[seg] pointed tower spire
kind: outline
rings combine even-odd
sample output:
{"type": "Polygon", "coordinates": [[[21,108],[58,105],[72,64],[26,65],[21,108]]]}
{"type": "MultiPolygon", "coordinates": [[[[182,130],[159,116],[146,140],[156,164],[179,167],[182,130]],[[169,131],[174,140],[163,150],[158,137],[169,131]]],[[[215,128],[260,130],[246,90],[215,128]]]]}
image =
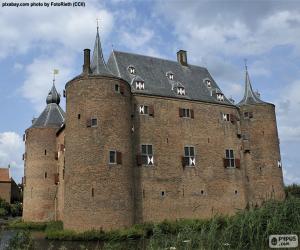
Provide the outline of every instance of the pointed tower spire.
{"type": "Polygon", "coordinates": [[[97,19],[97,32],[96,37],[93,54],[91,65],[91,70],[93,75],[109,74],[110,75],[112,74],[109,70],[105,62],[102,51],[99,33],[99,27],[98,23],[99,19],[97,19]]]}
{"type": "Polygon", "coordinates": [[[247,63],[245,59],[245,75],[246,73],[245,80],[245,91],[243,99],[238,103],[238,106],[245,105],[261,103],[266,103],[262,101],[257,94],[253,91],[249,75],[248,70],[247,63]]]}

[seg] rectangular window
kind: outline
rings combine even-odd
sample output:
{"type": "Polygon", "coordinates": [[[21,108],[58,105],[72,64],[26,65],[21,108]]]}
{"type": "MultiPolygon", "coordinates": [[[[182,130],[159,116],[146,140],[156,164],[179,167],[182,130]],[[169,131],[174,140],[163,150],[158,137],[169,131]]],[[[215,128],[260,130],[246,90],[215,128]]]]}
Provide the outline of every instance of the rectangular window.
{"type": "Polygon", "coordinates": [[[186,94],[185,89],[184,87],[177,87],[177,94],[180,95],[184,96],[186,94]]]}
{"type": "Polygon", "coordinates": [[[253,112],[244,112],[244,119],[249,119],[253,118],[253,112]]]}
{"type": "Polygon", "coordinates": [[[115,92],[119,92],[118,93],[120,92],[120,88],[118,84],[115,84],[115,92]]]}
{"type": "Polygon", "coordinates": [[[110,151],[109,152],[109,164],[116,164],[117,162],[117,152],[113,150],[112,150],[110,151]]]}
{"type": "Polygon", "coordinates": [[[139,90],[144,90],[145,89],[145,85],[143,81],[136,81],[136,89],[139,90]]]}
{"type": "Polygon", "coordinates": [[[92,118],[91,121],[91,127],[97,127],[97,118],[92,118]]]}
{"type": "Polygon", "coordinates": [[[228,114],[222,113],[223,122],[224,121],[230,121],[230,114],[228,114]]]}
{"type": "Polygon", "coordinates": [[[109,151],[109,164],[122,164],[122,153],[120,152],[114,151],[116,150],[113,150],[109,151]]]}
{"type": "Polygon", "coordinates": [[[225,153],[225,157],[224,161],[225,165],[223,166],[228,167],[235,167],[235,163],[234,152],[232,149],[226,149],[225,153]]]}
{"type": "Polygon", "coordinates": [[[148,106],[142,105],[140,105],[139,108],[139,113],[141,114],[145,114],[145,115],[149,113],[148,110],[149,112],[148,106]]]}
{"type": "Polygon", "coordinates": [[[195,150],[194,146],[185,146],[184,149],[184,156],[182,160],[183,160],[183,166],[195,166],[195,150]]]}
{"type": "Polygon", "coordinates": [[[224,95],[220,93],[217,93],[216,96],[217,96],[217,100],[220,101],[224,101],[224,95]]]}
{"type": "Polygon", "coordinates": [[[179,116],[185,118],[192,118],[193,120],[194,116],[194,112],[193,109],[191,109],[179,108],[179,116]]]}
{"type": "Polygon", "coordinates": [[[153,149],[152,145],[147,144],[143,144],[142,146],[141,144],[141,163],[145,165],[153,165],[154,163],[153,153],[153,149]]]}

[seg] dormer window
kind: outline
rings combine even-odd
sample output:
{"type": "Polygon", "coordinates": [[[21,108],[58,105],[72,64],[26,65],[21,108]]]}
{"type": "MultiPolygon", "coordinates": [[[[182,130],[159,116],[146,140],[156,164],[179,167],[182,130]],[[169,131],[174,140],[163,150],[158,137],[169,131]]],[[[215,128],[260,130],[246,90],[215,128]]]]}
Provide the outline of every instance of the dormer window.
{"type": "Polygon", "coordinates": [[[174,80],[174,74],[171,72],[167,72],[166,75],[167,76],[169,80],[174,80]]]}
{"type": "Polygon", "coordinates": [[[143,81],[137,81],[135,82],[136,86],[136,89],[139,90],[144,90],[145,89],[145,85],[143,81]]]}
{"type": "Polygon", "coordinates": [[[210,80],[206,80],[206,86],[209,88],[211,88],[211,81],[210,80]]]}
{"type": "Polygon", "coordinates": [[[216,96],[218,101],[224,101],[224,94],[220,93],[217,93],[216,96]]]}
{"type": "Polygon", "coordinates": [[[134,66],[129,66],[128,68],[128,72],[133,75],[137,74],[136,73],[136,70],[134,66]]]}
{"type": "Polygon", "coordinates": [[[184,96],[186,94],[185,89],[184,87],[177,87],[177,94],[180,95],[184,96]]]}

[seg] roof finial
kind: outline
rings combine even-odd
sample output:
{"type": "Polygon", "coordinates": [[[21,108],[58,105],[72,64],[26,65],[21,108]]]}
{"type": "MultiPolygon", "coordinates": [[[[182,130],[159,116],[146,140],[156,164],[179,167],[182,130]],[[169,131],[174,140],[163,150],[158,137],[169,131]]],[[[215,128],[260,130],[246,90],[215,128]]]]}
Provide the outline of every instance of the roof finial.
{"type": "Polygon", "coordinates": [[[97,23],[97,32],[99,32],[99,23],[100,19],[98,18],[96,19],[97,23]]]}
{"type": "Polygon", "coordinates": [[[54,69],[53,72],[53,87],[55,84],[55,79],[56,81],[55,76],[55,75],[59,73],[59,70],[58,69],[54,69]]]}
{"type": "Polygon", "coordinates": [[[245,67],[246,72],[248,68],[247,67],[247,59],[245,57],[244,61],[245,67]]]}

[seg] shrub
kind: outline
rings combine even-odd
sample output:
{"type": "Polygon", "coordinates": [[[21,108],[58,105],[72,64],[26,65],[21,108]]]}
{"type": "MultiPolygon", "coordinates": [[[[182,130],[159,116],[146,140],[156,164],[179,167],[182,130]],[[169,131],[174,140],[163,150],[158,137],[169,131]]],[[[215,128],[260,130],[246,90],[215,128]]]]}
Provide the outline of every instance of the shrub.
{"type": "Polygon", "coordinates": [[[5,199],[0,198],[0,216],[3,216],[1,217],[9,215],[10,211],[10,204],[4,200],[5,199]]]}
{"type": "Polygon", "coordinates": [[[22,216],[22,204],[20,202],[16,202],[16,203],[10,205],[10,212],[13,217],[18,216],[22,216]]]}
{"type": "Polygon", "coordinates": [[[285,187],[285,192],[287,197],[293,196],[294,197],[300,198],[300,185],[294,184],[290,185],[285,187]]]}
{"type": "Polygon", "coordinates": [[[32,239],[29,231],[20,231],[10,240],[9,245],[7,248],[7,250],[33,250],[34,248],[33,240],[32,239]]]}

